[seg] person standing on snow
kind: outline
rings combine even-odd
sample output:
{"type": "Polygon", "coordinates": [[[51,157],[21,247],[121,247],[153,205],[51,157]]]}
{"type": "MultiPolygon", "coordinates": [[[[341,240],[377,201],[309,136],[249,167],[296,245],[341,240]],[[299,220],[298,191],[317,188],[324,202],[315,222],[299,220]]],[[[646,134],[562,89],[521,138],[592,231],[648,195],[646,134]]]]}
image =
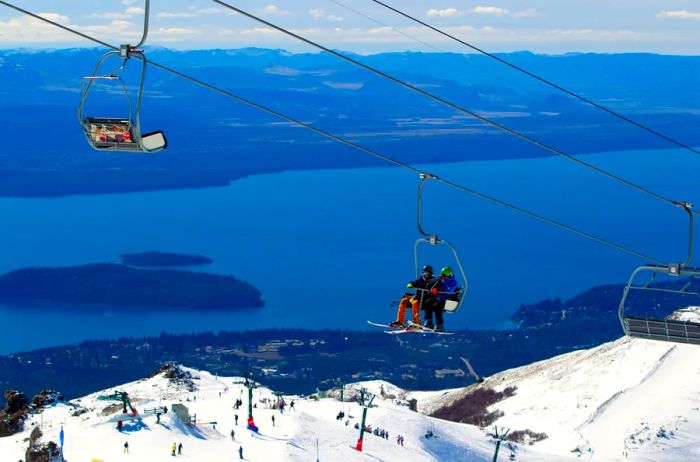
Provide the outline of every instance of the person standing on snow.
{"type": "Polygon", "coordinates": [[[243,456],[243,450],[242,446],[239,446],[239,459],[243,460],[241,459],[245,458],[243,456]]]}
{"type": "Polygon", "coordinates": [[[176,456],[176,453],[177,447],[176,443],[173,443],[171,447],[171,454],[172,456],[176,456]]]}
{"type": "MultiPolygon", "coordinates": [[[[422,276],[416,280],[408,283],[406,287],[410,289],[417,289],[415,294],[406,293],[399,303],[399,307],[397,313],[397,319],[388,325],[393,328],[405,328],[405,314],[409,304],[412,308],[412,323],[416,326],[420,326],[421,322],[420,317],[420,308],[431,301],[429,300],[435,296],[429,292],[436,285],[436,280],[433,275],[433,269],[431,265],[424,265],[422,276]]],[[[420,327],[414,327],[416,330],[420,327]]]]}
{"type": "Polygon", "coordinates": [[[128,442],[129,441],[125,442],[123,446],[124,448],[124,453],[129,453],[129,446],[128,442]]]}
{"type": "Polygon", "coordinates": [[[181,455],[182,454],[182,450],[183,446],[182,443],[179,443],[178,448],[178,455],[181,455]]]}

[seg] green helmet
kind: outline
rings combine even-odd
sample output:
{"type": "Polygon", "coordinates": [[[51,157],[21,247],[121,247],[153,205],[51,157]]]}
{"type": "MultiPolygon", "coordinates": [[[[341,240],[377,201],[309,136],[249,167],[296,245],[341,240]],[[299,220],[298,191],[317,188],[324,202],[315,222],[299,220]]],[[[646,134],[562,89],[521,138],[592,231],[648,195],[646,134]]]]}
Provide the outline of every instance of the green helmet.
{"type": "Polygon", "coordinates": [[[454,275],[452,268],[448,266],[449,267],[443,267],[440,274],[445,277],[449,277],[454,275]]]}

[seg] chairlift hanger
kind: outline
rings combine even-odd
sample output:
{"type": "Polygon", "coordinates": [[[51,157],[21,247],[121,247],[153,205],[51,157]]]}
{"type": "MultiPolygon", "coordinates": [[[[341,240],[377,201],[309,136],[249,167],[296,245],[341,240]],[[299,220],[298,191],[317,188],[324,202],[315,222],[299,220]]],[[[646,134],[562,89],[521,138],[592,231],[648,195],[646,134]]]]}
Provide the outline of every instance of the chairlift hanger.
{"type": "Polygon", "coordinates": [[[98,61],[91,76],[85,78],[77,114],[88,144],[96,150],[105,151],[154,152],[167,148],[167,141],[162,131],[158,131],[141,134],[140,116],[147,68],[148,62],[141,48],[147,39],[149,22],[150,0],[145,0],[144,28],[141,39],[137,45],[122,44],[119,50],[111,50],[104,54],[98,61]],[[96,80],[118,80],[124,94],[128,101],[129,113],[128,117],[100,117],[86,116],[84,112],[85,104],[96,80]],[[130,58],[140,59],[142,67],[135,109],[132,105],[127,86],[119,75],[125,68],[130,58]],[[102,66],[110,57],[118,57],[122,62],[120,67],[106,74],[99,73],[102,66]]]}
{"type": "Polygon", "coordinates": [[[631,316],[626,314],[628,297],[631,291],[644,291],[694,296],[700,298],[700,293],[689,290],[691,284],[700,273],[700,268],[689,266],[692,260],[693,242],[693,222],[692,203],[683,202],[676,205],[688,212],[689,222],[688,254],[684,263],[670,263],[666,265],[644,265],[635,269],[624,289],[622,298],[618,310],[618,316],[624,332],[627,336],[682,343],[700,344],[700,324],[692,322],[631,316]],[[688,277],[689,281],[679,289],[672,289],[652,286],[658,274],[663,274],[675,277],[688,277]],[[637,277],[645,272],[651,275],[649,281],[643,284],[636,283],[637,277]]]}
{"type": "Polygon", "coordinates": [[[436,178],[428,173],[420,173],[420,181],[418,191],[417,225],[419,233],[424,237],[417,239],[414,245],[414,259],[416,278],[420,278],[419,253],[419,247],[423,244],[427,244],[431,246],[444,245],[450,249],[454,257],[460,274],[462,278],[463,284],[457,294],[457,300],[447,300],[445,304],[445,312],[449,313],[453,313],[457,311],[461,305],[468,288],[468,281],[462,265],[461,260],[454,245],[447,241],[439,238],[437,234],[432,234],[425,232],[422,226],[422,200],[423,188],[427,180],[436,178]]]}

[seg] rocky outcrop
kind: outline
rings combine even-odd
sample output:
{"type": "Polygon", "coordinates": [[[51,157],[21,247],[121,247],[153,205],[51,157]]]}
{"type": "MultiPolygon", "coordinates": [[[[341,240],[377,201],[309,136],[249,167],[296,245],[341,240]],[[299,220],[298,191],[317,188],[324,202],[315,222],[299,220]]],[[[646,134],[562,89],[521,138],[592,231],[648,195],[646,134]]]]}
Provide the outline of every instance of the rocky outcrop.
{"type": "Polygon", "coordinates": [[[38,427],[35,427],[30,436],[28,449],[25,453],[25,462],[51,462],[57,460],[60,456],[60,450],[58,446],[55,442],[51,441],[47,443],[41,443],[41,439],[43,435],[41,431],[38,427]]]}
{"type": "Polygon", "coordinates": [[[60,401],[64,401],[64,397],[62,393],[52,390],[44,390],[32,398],[32,404],[34,408],[39,409],[50,405],[60,401]]]}
{"type": "Polygon", "coordinates": [[[0,413],[0,437],[10,436],[22,431],[24,422],[29,412],[29,401],[26,395],[16,390],[6,390],[4,394],[7,404],[5,408],[0,413]]]}
{"type": "Polygon", "coordinates": [[[197,387],[194,381],[193,375],[188,371],[183,370],[179,365],[171,362],[163,364],[152,376],[163,374],[172,384],[185,386],[190,391],[196,391],[197,387]]]}

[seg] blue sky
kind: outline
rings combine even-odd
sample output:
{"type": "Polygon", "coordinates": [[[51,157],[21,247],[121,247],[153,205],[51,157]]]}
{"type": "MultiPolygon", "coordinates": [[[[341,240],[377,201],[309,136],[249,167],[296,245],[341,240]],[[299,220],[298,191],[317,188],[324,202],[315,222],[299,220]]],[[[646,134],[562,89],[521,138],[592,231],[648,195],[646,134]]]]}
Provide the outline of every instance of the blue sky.
{"type": "MultiPolygon", "coordinates": [[[[561,53],[573,51],[614,52],[652,52],[674,54],[698,54],[700,39],[700,0],[480,0],[476,1],[438,0],[385,0],[391,4],[490,51],[529,50],[544,53],[561,53]]],[[[230,3],[331,47],[363,53],[404,50],[429,51],[465,51],[444,38],[376,5],[370,0],[281,0],[273,2],[242,0],[230,3]]],[[[249,46],[281,48],[293,51],[312,51],[309,47],[298,43],[251,20],[232,13],[209,0],[152,0],[150,44],[180,49],[205,48],[233,48],[249,46]]],[[[133,0],[13,0],[18,5],[112,43],[136,41],[142,27],[143,1],[133,0]]],[[[30,47],[37,48],[56,48],[91,45],[64,32],[38,23],[4,6],[0,6],[0,48],[30,47]]]]}

